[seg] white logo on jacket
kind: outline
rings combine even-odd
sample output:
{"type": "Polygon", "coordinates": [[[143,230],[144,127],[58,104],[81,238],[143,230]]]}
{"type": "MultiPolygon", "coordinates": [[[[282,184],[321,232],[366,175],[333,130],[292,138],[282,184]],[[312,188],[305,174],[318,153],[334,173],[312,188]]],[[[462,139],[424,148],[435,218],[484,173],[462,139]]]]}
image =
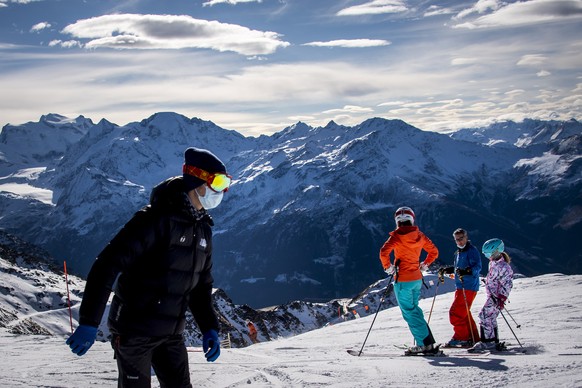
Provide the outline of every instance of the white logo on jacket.
{"type": "Polygon", "coordinates": [[[207,243],[205,239],[203,238],[201,238],[200,243],[199,242],[200,247],[205,248],[207,247],[207,243]]]}

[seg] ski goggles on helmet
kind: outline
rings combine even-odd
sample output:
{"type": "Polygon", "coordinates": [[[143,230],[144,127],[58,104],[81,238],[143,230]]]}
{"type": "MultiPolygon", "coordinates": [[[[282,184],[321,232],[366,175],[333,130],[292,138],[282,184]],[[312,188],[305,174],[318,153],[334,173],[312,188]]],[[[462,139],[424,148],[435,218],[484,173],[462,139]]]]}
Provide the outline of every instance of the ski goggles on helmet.
{"type": "Polygon", "coordinates": [[[216,192],[227,192],[230,185],[232,177],[224,173],[210,173],[194,166],[183,164],[183,173],[190,175],[205,181],[210,189],[216,192]]]}

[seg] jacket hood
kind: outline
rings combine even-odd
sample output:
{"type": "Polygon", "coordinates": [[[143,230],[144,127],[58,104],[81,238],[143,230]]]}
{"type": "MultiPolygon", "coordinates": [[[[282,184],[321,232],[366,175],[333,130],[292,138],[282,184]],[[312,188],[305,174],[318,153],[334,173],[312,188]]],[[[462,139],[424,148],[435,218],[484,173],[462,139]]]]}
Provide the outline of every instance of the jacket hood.
{"type": "Polygon", "coordinates": [[[150,204],[152,208],[159,209],[179,211],[183,209],[185,201],[184,197],[185,193],[185,185],[182,176],[176,176],[168,179],[160,183],[152,189],[150,197],[150,204]]]}
{"type": "Polygon", "coordinates": [[[404,242],[415,242],[420,238],[419,235],[419,228],[416,226],[400,226],[390,234],[394,234],[398,235],[399,239],[404,242]]]}
{"type": "Polygon", "coordinates": [[[181,176],[176,176],[163,181],[153,188],[150,197],[150,206],[153,210],[171,213],[180,217],[183,217],[189,220],[203,221],[212,226],[214,225],[212,218],[205,210],[198,211],[191,205],[186,193],[186,184],[181,176]]]}

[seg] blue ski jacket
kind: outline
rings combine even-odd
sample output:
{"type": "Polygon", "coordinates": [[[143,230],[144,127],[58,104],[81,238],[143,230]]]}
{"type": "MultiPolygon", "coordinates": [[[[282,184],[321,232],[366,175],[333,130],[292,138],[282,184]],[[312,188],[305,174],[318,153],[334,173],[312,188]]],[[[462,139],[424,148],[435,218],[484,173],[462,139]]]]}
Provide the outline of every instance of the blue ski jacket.
{"type": "Polygon", "coordinates": [[[454,265],[455,269],[455,278],[456,288],[460,289],[464,288],[466,290],[478,291],[480,283],[480,274],[482,267],[481,257],[479,252],[476,247],[471,244],[468,240],[464,248],[459,248],[455,253],[455,261],[454,265]],[[462,282],[456,271],[457,268],[462,269],[470,268],[473,274],[463,276],[463,280],[462,282]]]}

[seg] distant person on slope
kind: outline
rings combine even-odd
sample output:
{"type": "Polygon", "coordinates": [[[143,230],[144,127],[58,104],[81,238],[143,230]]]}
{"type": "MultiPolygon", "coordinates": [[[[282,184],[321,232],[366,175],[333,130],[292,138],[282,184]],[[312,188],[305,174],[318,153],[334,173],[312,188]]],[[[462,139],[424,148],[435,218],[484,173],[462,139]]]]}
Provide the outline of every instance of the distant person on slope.
{"type": "Polygon", "coordinates": [[[483,254],[490,260],[488,274],[486,278],[486,287],[487,299],[479,315],[480,322],[481,340],[472,347],[468,352],[475,352],[491,350],[498,348],[499,341],[498,337],[497,318],[500,312],[504,307],[513,285],[513,271],[510,265],[510,258],[508,254],[504,252],[504,244],[502,240],[495,238],[485,242],[482,249],[483,254]]]}
{"type": "Polygon", "coordinates": [[[468,238],[468,234],[466,230],[459,228],[453,232],[453,237],[457,246],[455,254],[454,266],[445,267],[438,270],[439,278],[443,278],[444,274],[454,274],[455,278],[456,289],[454,299],[449,311],[449,317],[454,333],[452,339],[445,345],[448,347],[471,347],[480,340],[479,331],[475,322],[470,312],[471,307],[479,289],[480,275],[482,266],[480,253],[476,247],[472,245],[468,238]]]}
{"type": "Polygon", "coordinates": [[[249,336],[253,344],[258,343],[259,341],[257,337],[257,330],[253,322],[249,320],[247,322],[247,327],[249,332],[249,336]]]}
{"type": "Polygon", "coordinates": [[[152,366],[162,387],[191,387],[188,358],[183,336],[186,308],[190,309],[203,335],[203,351],[208,362],[214,361],[220,356],[219,325],[212,303],[212,219],[206,210],[218,206],[231,181],[222,162],[209,151],[190,147],[185,151],[184,175],[167,179],[156,186],[152,191],[149,204],[135,214],[98,256],[89,273],[79,313],[79,326],[66,342],[74,353],[83,356],[95,341],[98,327],[114,284],[116,285],[108,319],[108,325],[112,334],[112,345],[119,369],[118,387],[150,387],[152,366]]]}
{"type": "Polygon", "coordinates": [[[415,221],[415,215],[412,209],[408,207],[401,207],[395,211],[394,217],[397,228],[391,232],[389,237],[380,250],[380,259],[384,269],[389,275],[394,275],[395,282],[394,292],[403,316],[408,325],[417,345],[409,348],[406,353],[411,355],[420,353],[429,354],[438,352],[438,348],[434,346],[435,341],[421,309],[418,305],[422,283],[422,271],[426,270],[430,264],[438,258],[438,250],[429,238],[420,231],[418,227],[414,225],[415,221]],[[423,249],[428,253],[424,262],[420,263],[420,257],[423,249]],[[390,252],[394,252],[394,264],[391,263],[390,252]]]}

